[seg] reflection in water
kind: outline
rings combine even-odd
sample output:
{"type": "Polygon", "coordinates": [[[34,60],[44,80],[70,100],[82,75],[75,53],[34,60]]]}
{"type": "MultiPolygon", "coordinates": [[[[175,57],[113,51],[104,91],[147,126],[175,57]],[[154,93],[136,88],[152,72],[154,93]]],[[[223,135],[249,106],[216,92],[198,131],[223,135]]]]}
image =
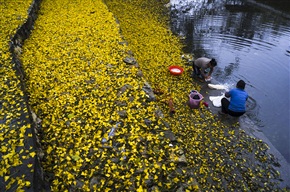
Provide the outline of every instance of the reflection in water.
{"type": "Polygon", "coordinates": [[[268,11],[264,11],[248,5],[238,0],[171,0],[172,5],[171,23],[172,21],[172,31],[180,36],[184,36],[185,52],[194,54],[195,58],[205,56],[211,58],[216,58],[218,62],[214,75],[215,80],[221,83],[235,84],[236,80],[243,79],[246,81],[247,85],[246,89],[255,102],[255,108],[251,107],[249,109],[248,114],[253,120],[257,119],[261,121],[263,125],[263,131],[273,144],[286,158],[290,163],[290,154],[289,150],[290,146],[289,105],[290,92],[289,88],[290,42],[290,21],[283,18],[268,11]]]}

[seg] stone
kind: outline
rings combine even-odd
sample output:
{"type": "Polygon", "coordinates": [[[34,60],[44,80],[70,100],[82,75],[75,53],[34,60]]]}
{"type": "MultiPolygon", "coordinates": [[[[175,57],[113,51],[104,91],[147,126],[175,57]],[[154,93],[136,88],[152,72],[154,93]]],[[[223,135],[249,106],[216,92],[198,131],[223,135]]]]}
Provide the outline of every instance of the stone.
{"type": "Polygon", "coordinates": [[[158,118],[164,118],[164,115],[160,109],[157,109],[155,112],[155,116],[158,118]]]}
{"type": "Polygon", "coordinates": [[[125,85],[121,87],[117,94],[117,97],[119,97],[125,92],[129,89],[133,88],[134,87],[128,84],[125,84],[125,85]]]}
{"type": "Polygon", "coordinates": [[[187,164],[187,160],[184,154],[178,157],[178,163],[183,163],[187,164]]]}
{"type": "Polygon", "coordinates": [[[170,126],[168,122],[164,121],[163,122],[163,123],[166,128],[170,128],[170,126]]]}
{"type": "Polygon", "coordinates": [[[120,110],[122,111],[118,111],[119,116],[122,118],[126,118],[127,116],[127,111],[125,110],[120,110]]]}
{"type": "Polygon", "coordinates": [[[84,184],[85,183],[79,180],[76,180],[76,188],[80,189],[81,188],[83,187],[84,184]]]}
{"type": "Polygon", "coordinates": [[[127,106],[127,103],[124,101],[115,101],[115,105],[122,107],[123,106],[127,106]]]}
{"type": "Polygon", "coordinates": [[[176,192],[183,192],[184,190],[184,188],[183,187],[179,187],[176,192]]]}
{"type": "Polygon", "coordinates": [[[129,98],[130,103],[131,101],[132,103],[135,99],[135,97],[131,96],[129,98]]]}
{"type": "Polygon", "coordinates": [[[121,42],[119,42],[120,45],[124,45],[128,46],[128,43],[125,41],[121,42]]]}
{"type": "Polygon", "coordinates": [[[164,131],[164,137],[170,140],[171,141],[176,141],[176,138],[173,132],[169,130],[165,130],[167,131],[164,131]]]}
{"type": "Polygon", "coordinates": [[[148,119],[144,119],[144,122],[149,128],[152,123],[152,121],[148,119]]]}
{"type": "Polygon", "coordinates": [[[136,73],[137,77],[143,77],[143,72],[140,70],[138,70],[137,75],[136,73]]]}
{"type": "Polygon", "coordinates": [[[150,85],[146,82],[145,83],[142,89],[144,90],[148,97],[148,101],[150,102],[151,101],[155,101],[156,99],[152,89],[150,85]]]}
{"type": "Polygon", "coordinates": [[[100,178],[98,177],[92,177],[92,178],[89,185],[90,185],[90,190],[93,191],[94,191],[94,190],[93,186],[96,185],[98,185],[100,182],[100,178]]]}
{"type": "Polygon", "coordinates": [[[126,64],[133,65],[137,64],[137,62],[135,58],[133,57],[127,57],[123,60],[126,64]]]}
{"type": "Polygon", "coordinates": [[[116,157],[114,158],[113,158],[110,160],[114,163],[119,163],[120,161],[120,159],[116,157]]]}

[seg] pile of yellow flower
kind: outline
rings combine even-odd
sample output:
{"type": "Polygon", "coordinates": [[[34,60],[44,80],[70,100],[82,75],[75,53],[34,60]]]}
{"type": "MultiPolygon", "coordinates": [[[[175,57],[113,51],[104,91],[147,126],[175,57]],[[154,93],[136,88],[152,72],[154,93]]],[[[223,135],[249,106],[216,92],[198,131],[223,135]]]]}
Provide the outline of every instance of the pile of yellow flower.
{"type": "Polygon", "coordinates": [[[53,191],[78,190],[88,191],[93,190],[110,190],[114,191],[125,190],[140,191],[151,186],[159,190],[173,190],[185,183],[184,187],[190,189],[198,188],[194,180],[185,170],[177,173],[175,162],[178,157],[174,152],[179,150],[179,146],[171,147],[168,139],[164,137],[164,126],[160,118],[156,117],[157,106],[155,101],[148,102],[148,96],[142,89],[145,83],[144,79],[137,75],[138,69],[135,65],[128,65],[123,61],[126,57],[130,57],[130,51],[119,33],[120,29],[113,15],[101,0],[92,1],[88,0],[82,2],[69,0],[57,1],[50,1],[46,0],[42,2],[40,13],[31,36],[24,44],[22,59],[24,68],[28,78],[26,83],[30,97],[30,104],[33,110],[42,121],[41,125],[43,132],[42,144],[45,151],[43,166],[53,191]]]}
{"type": "Polygon", "coordinates": [[[206,107],[202,105],[200,110],[190,110],[187,104],[189,94],[191,90],[200,90],[200,88],[190,77],[191,67],[184,64],[181,60],[181,47],[178,40],[170,31],[166,25],[168,17],[160,13],[164,13],[164,5],[169,1],[143,0],[120,1],[118,0],[106,0],[105,2],[119,21],[122,32],[141,67],[145,77],[154,88],[164,90],[165,94],[158,97],[159,101],[157,105],[162,107],[162,110],[165,114],[164,120],[170,123],[171,127],[185,151],[188,162],[188,166],[194,170],[194,176],[197,180],[201,189],[206,191],[209,190],[219,191],[224,190],[253,191],[262,190],[270,191],[275,189],[277,180],[279,173],[274,171],[269,155],[266,154],[267,146],[262,142],[246,135],[243,130],[238,130],[238,123],[228,126],[221,122],[219,118],[213,115],[206,107]],[[171,76],[168,71],[168,67],[172,65],[180,65],[185,69],[185,73],[180,77],[171,76]],[[176,109],[176,113],[172,118],[168,112],[168,105],[163,101],[167,101],[169,97],[173,98],[176,109]]]}
{"type": "Polygon", "coordinates": [[[0,29],[1,33],[0,38],[0,86],[1,84],[0,93],[0,125],[0,191],[24,191],[30,187],[33,176],[33,164],[29,162],[36,155],[32,146],[32,133],[30,127],[29,115],[27,110],[23,92],[21,88],[20,82],[12,63],[11,64],[12,58],[9,49],[9,44],[10,40],[15,33],[17,29],[27,18],[27,11],[32,1],[30,0],[24,0],[22,1],[0,1],[0,8],[1,12],[0,17],[0,29]]]}

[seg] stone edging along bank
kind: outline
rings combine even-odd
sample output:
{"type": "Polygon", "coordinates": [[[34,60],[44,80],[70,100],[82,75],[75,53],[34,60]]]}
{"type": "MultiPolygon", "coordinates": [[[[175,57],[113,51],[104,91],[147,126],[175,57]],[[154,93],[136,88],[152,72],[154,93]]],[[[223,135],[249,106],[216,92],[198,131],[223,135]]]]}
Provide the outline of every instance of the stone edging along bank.
{"type": "MultiPolygon", "coordinates": [[[[37,152],[33,159],[28,162],[33,164],[33,175],[31,181],[31,187],[26,191],[41,191],[46,188],[47,188],[44,179],[44,175],[40,160],[40,157],[42,153],[39,140],[37,136],[38,131],[37,128],[37,123],[34,115],[29,106],[28,101],[28,96],[26,91],[24,79],[25,79],[25,74],[19,56],[21,53],[21,48],[24,42],[30,35],[34,25],[34,23],[37,18],[37,13],[40,7],[41,0],[34,0],[31,4],[28,11],[28,16],[26,20],[17,30],[15,34],[11,39],[9,45],[12,58],[13,67],[16,72],[17,76],[20,80],[21,88],[24,94],[24,102],[22,105],[26,106],[29,116],[29,121],[31,125],[30,130],[25,133],[29,132],[32,133],[32,137],[28,139],[30,144],[33,148],[37,152]]],[[[31,172],[21,169],[20,172],[24,174],[31,172]]]]}
{"type": "MultiPolygon", "coordinates": [[[[38,119],[31,109],[29,105],[29,99],[28,94],[26,90],[25,83],[26,76],[20,59],[19,59],[24,41],[30,36],[32,29],[33,31],[34,24],[37,18],[37,14],[40,8],[41,0],[34,0],[31,5],[28,11],[28,17],[26,21],[18,28],[15,34],[11,39],[9,44],[12,57],[12,62],[14,65],[13,67],[20,81],[22,92],[23,90],[25,103],[22,104],[26,106],[29,114],[31,127],[29,132],[30,132],[34,135],[30,140],[31,145],[37,153],[34,158],[30,163],[32,163],[34,167],[34,171],[33,176],[31,182],[31,186],[28,191],[50,191],[49,187],[49,183],[46,182],[44,178],[44,172],[41,165],[41,160],[45,154],[42,151],[39,136],[41,134],[40,125],[38,119]]],[[[145,83],[142,89],[148,96],[148,102],[156,100],[155,95],[149,83],[145,81],[145,83]]],[[[164,136],[168,139],[173,143],[177,143],[174,133],[168,130],[164,132],[164,136]]],[[[187,162],[184,154],[180,154],[180,156],[176,162],[181,167],[186,166],[187,162]]],[[[138,63],[133,57],[127,58],[123,61],[130,66],[131,65],[138,67],[138,63]]],[[[156,114],[159,116],[163,116],[163,115],[160,109],[156,109],[156,114]]],[[[169,124],[163,121],[165,127],[169,128],[169,124]]],[[[20,172],[27,173],[30,173],[26,170],[20,170],[20,172]]],[[[142,72],[140,68],[138,73],[142,76],[142,72]]]]}

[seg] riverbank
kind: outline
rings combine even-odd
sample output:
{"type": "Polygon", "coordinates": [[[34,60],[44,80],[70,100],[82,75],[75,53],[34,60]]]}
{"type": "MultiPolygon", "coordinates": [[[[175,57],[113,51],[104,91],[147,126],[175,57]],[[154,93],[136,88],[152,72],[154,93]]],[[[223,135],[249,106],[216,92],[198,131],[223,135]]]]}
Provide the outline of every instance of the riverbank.
{"type": "Polygon", "coordinates": [[[269,140],[257,126],[251,121],[249,117],[245,116],[242,118],[240,118],[240,124],[242,129],[246,131],[246,133],[252,136],[261,140],[269,146],[267,153],[272,157],[275,167],[276,170],[280,173],[280,177],[282,180],[280,184],[280,188],[285,188],[290,189],[290,165],[282,155],[272,144],[269,140]]]}
{"type": "MultiPolygon", "coordinates": [[[[270,156],[274,166],[275,170],[277,170],[278,171],[280,175],[281,183],[279,184],[280,188],[290,188],[290,165],[285,158],[273,145],[260,129],[251,119],[251,118],[246,114],[239,118],[235,118],[227,116],[224,117],[222,116],[219,117],[228,125],[239,122],[239,128],[245,131],[246,134],[252,137],[262,141],[268,146],[266,151],[268,156],[270,156]]],[[[206,95],[204,99],[209,105],[209,107],[213,114],[219,115],[218,114],[218,110],[219,112],[221,108],[213,106],[212,101],[210,101],[209,97],[212,96],[220,96],[226,91],[224,90],[218,90],[210,89],[207,84],[209,83],[204,83],[202,85],[202,90],[201,92],[205,95],[206,95]]],[[[255,105],[249,100],[247,104],[247,108],[249,109],[255,105]]],[[[215,84],[219,83],[213,80],[211,83],[215,84]]]]}

